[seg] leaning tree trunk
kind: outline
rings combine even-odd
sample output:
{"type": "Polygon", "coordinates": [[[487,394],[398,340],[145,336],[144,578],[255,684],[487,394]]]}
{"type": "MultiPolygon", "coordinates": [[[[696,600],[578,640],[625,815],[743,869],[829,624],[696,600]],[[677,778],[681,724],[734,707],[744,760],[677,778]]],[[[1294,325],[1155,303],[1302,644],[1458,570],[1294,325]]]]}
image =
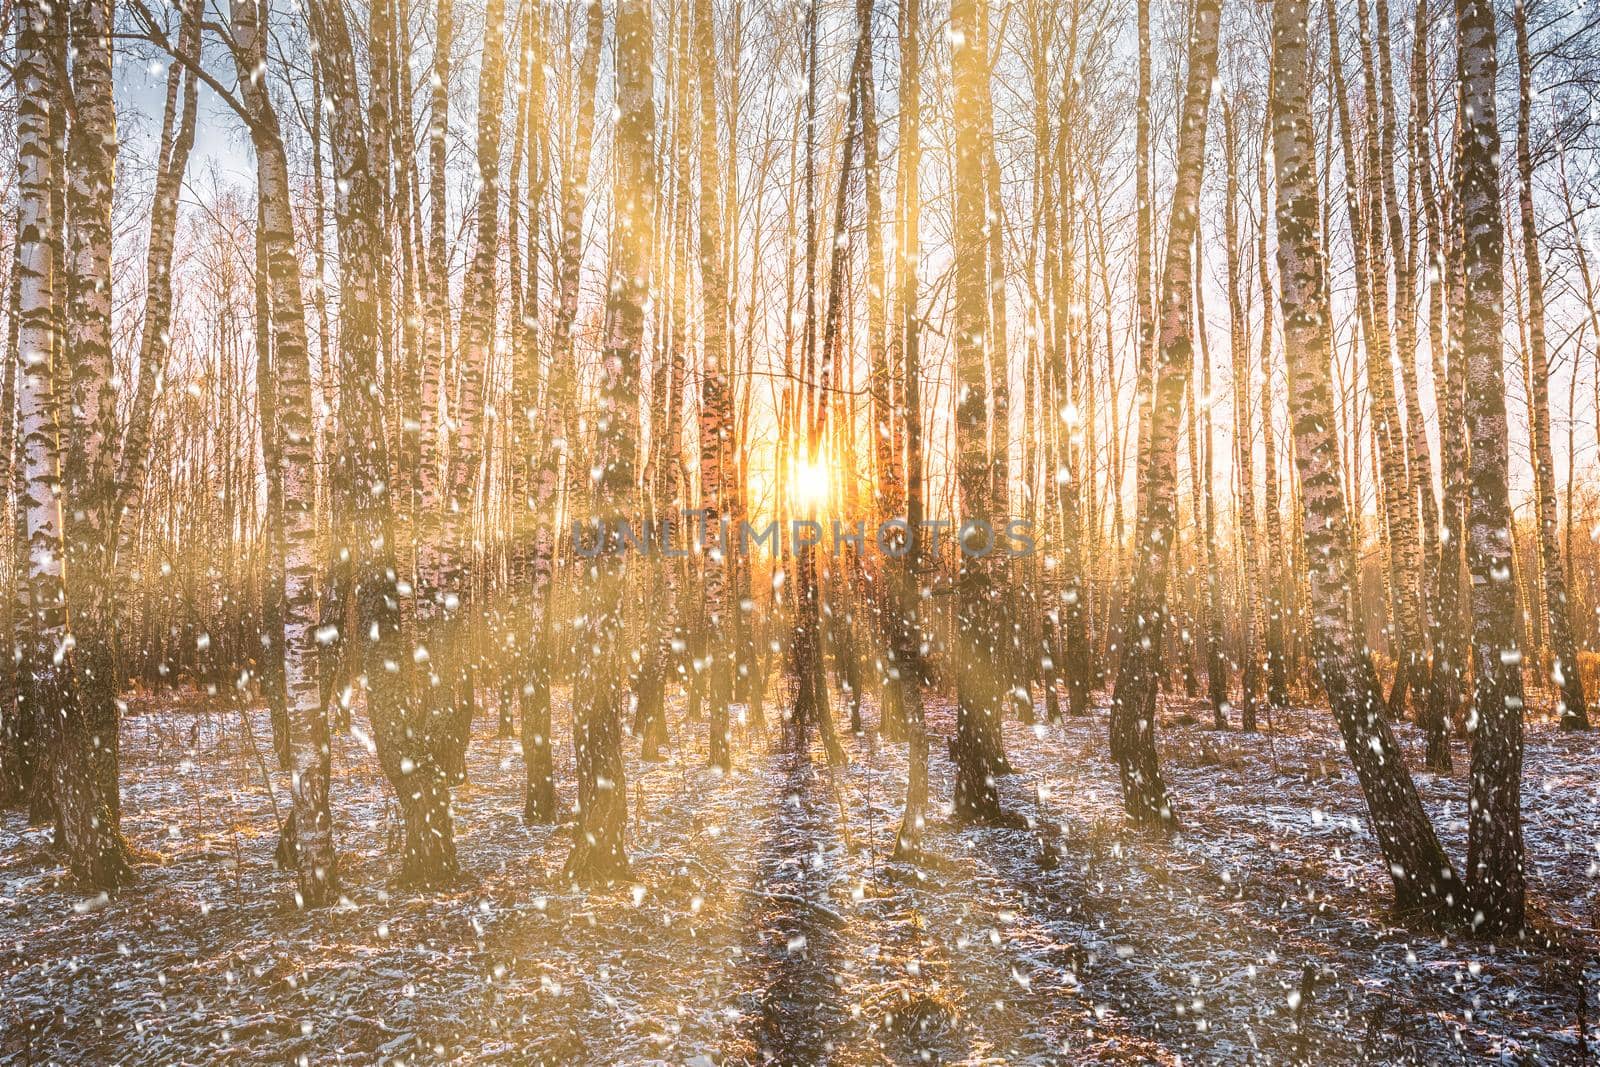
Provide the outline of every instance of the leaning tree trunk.
{"type": "Polygon", "coordinates": [[[1172,826],[1175,822],[1159,767],[1155,743],[1158,684],[1166,616],[1169,561],[1177,533],[1177,445],[1185,387],[1194,360],[1190,305],[1193,293],[1191,256],[1194,244],[1211,86],[1216,70],[1220,0],[1197,0],[1178,144],[1178,165],[1161,286],[1161,313],[1156,384],[1152,407],[1148,456],[1138,459],[1144,470],[1143,509],[1138,521],[1142,543],[1135,560],[1136,571],[1126,614],[1123,654],[1114,691],[1110,727],[1110,746],[1121,775],[1126,811],[1137,824],[1172,826]]]}
{"type": "MultiPolygon", "coordinates": [[[[1432,456],[1425,430],[1417,370],[1417,330],[1415,244],[1416,220],[1414,212],[1409,239],[1404,227],[1395,176],[1398,112],[1392,59],[1391,26],[1387,0],[1376,0],[1377,38],[1382,110],[1380,165],[1382,194],[1395,270],[1396,357],[1399,364],[1406,417],[1404,433],[1413,495],[1412,505],[1419,508],[1422,520],[1420,570],[1414,577],[1426,603],[1431,584],[1425,571],[1437,549],[1438,515],[1432,475],[1432,456]]],[[[1418,668],[1412,683],[1419,711],[1427,704],[1426,667],[1419,656],[1418,668]]],[[[1422,38],[1425,46],[1427,38],[1425,29],[1422,38]]]]}
{"type": "Polygon", "coordinates": [[[574,740],[579,771],[580,821],[565,867],[566,876],[580,885],[607,885],[628,875],[625,839],[627,804],[620,718],[626,699],[625,645],[628,641],[624,603],[626,568],[620,528],[632,503],[639,456],[636,410],[644,332],[644,312],[651,290],[651,267],[656,193],[652,149],[655,132],[653,93],[651,11],[645,0],[620,0],[616,16],[616,107],[611,270],[615,281],[606,298],[604,346],[596,440],[595,516],[601,525],[599,554],[591,561],[586,593],[592,651],[581,660],[574,686],[574,740]]]}
{"type": "Polygon", "coordinates": [[[1471,443],[1466,548],[1472,583],[1473,643],[1476,666],[1468,827],[1467,877],[1475,927],[1490,935],[1514,934],[1523,927],[1525,889],[1521,816],[1523,686],[1517,636],[1517,599],[1512,577],[1511,515],[1507,481],[1507,420],[1504,397],[1503,332],[1503,225],[1499,195],[1500,142],[1495,99],[1497,69],[1495,11],[1491,0],[1456,0],[1462,124],[1455,179],[1463,253],[1465,312],[1461,327],[1467,379],[1466,429],[1471,443]]]}
{"type": "Polygon", "coordinates": [[[1331,383],[1331,313],[1308,86],[1307,0],[1274,0],[1272,136],[1277,178],[1278,259],[1296,468],[1300,476],[1305,556],[1308,565],[1316,663],[1367,801],[1379,843],[1394,881],[1398,909],[1448,922],[1459,914],[1463,888],[1437,839],[1384,714],[1382,697],[1365,665],[1365,654],[1346,607],[1351,561],[1344,549],[1348,519],[1341,489],[1331,383]]]}
{"type": "MultiPolygon", "coordinates": [[[[138,377],[116,468],[116,503],[112,513],[119,525],[117,549],[120,553],[135,525],[126,519],[140,510],[158,380],[167,365],[171,345],[172,295],[172,258],[182,180],[195,137],[198,91],[196,71],[175,62],[169,70],[164,128],[151,213],[146,260],[146,303],[139,344],[138,377]],[[180,79],[182,83],[181,105],[178,100],[180,79]]],[[[184,15],[178,49],[193,61],[199,59],[202,10],[197,2],[184,15]]]]}
{"type": "Polygon", "coordinates": [[[1549,376],[1544,313],[1544,286],[1533,200],[1533,163],[1531,145],[1531,64],[1525,3],[1520,0],[1515,7],[1515,26],[1519,79],[1519,115],[1517,146],[1519,216],[1526,271],[1528,303],[1528,368],[1531,381],[1530,431],[1535,479],[1535,499],[1548,631],[1552,658],[1550,676],[1560,692],[1558,707],[1561,727],[1570,730],[1588,729],[1588,716],[1574,638],[1565,572],[1562,564],[1549,409],[1549,376]]]}
{"type": "MultiPolygon", "coordinates": [[[[799,638],[811,646],[800,662],[810,662],[812,669],[801,672],[801,697],[797,702],[796,720],[803,745],[805,724],[814,716],[830,765],[840,765],[846,760],[828,704],[822,638],[825,634],[834,648],[842,685],[858,695],[859,688],[852,680],[852,654],[836,637],[850,627],[850,613],[828,589],[840,590],[827,568],[818,573],[814,548],[805,547],[796,563],[805,600],[799,638]],[[820,625],[820,603],[826,599],[831,605],[825,629],[820,625]],[[800,713],[801,699],[809,710],[800,713]]],[[[821,463],[833,399],[833,379],[844,374],[836,368],[841,342],[841,322],[845,303],[848,193],[860,126],[858,113],[848,103],[831,235],[826,303],[815,362],[816,375],[809,383],[814,392],[805,441],[808,462],[821,463]]],[[[870,61],[870,22],[860,24],[847,99],[858,98],[858,90],[870,61]]],[[[852,467],[839,449],[834,452],[846,469],[852,467]]]]}

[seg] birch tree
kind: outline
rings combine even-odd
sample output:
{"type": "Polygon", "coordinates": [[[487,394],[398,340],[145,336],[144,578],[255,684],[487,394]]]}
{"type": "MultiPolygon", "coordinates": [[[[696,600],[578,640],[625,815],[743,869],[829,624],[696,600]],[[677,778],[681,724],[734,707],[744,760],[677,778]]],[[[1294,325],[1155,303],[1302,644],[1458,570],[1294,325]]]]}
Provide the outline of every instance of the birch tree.
{"type": "Polygon", "coordinates": [[[1191,29],[1188,72],[1179,129],[1178,165],[1161,280],[1159,350],[1144,479],[1144,498],[1139,523],[1141,534],[1127,614],[1123,654],[1114,692],[1110,730],[1111,752],[1119,767],[1127,813],[1137,824],[1173,825],[1175,821],[1158,763],[1155,745],[1158,682],[1162,644],[1169,607],[1167,601],[1168,570],[1177,532],[1177,440],[1186,384],[1193,366],[1192,300],[1192,258],[1212,83],[1216,71],[1220,0],[1198,0],[1191,29]]]}
{"type": "Polygon", "coordinates": [[[70,92],[72,107],[65,162],[66,245],[63,356],[69,361],[70,381],[66,424],[62,426],[61,488],[69,505],[62,512],[71,657],[67,661],[76,676],[76,697],[63,703],[60,717],[52,722],[54,798],[60,837],[75,873],[90,886],[113,891],[133,877],[120,831],[118,700],[112,645],[114,599],[112,595],[115,506],[115,391],[112,362],[112,211],[118,143],[112,76],[113,5],[107,0],[85,0],[70,5],[70,92]]]}
{"type": "Polygon", "coordinates": [[[954,752],[957,763],[955,807],[959,817],[991,822],[1003,819],[996,779],[1006,772],[1000,726],[1005,686],[1001,589],[983,543],[983,525],[993,529],[1004,505],[996,501],[988,440],[988,303],[989,299],[988,248],[984,235],[988,209],[984,183],[985,165],[981,102],[987,95],[988,62],[977,0],[955,0],[951,9],[951,34],[955,168],[953,251],[956,259],[954,304],[957,395],[956,419],[956,480],[960,494],[963,527],[957,534],[959,543],[957,683],[958,719],[954,752]]]}
{"type": "Polygon", "coordinates": [[[918,536],[923,516],[923,476],[920,345],[920,255],[921,19],[920,0],[900,0],[900,141],[899,192],[901,212],[897,273],[900,290],[904,455],[906,496],[906,545],[894,581],[897,622],[893,635],[908,746],[908,777],[902,823],[896,838],[896,856],[912,859],[919,857],[928,796],[928,744],[920,682],[920,544],[918,536]]]}
{"type": "Polygon", "coordinates": [[[584,44],[578,67],[573,139],[564,155],[559,195],[559,221],[553,269],[554,307],[544,421],[545,439],[535,480],[535,507],[540,519],[535,535],[532,575],[535,610],[534,635],[541,647],[534,664],[533,691],[525,711],[522,730],[527,777],[524,818],[529,824],[554,822],[558,804],[553,775],[550,696],[555,620],[553,570],[556,539],[552,514],[562,496],[564,467],[569,481],[579,455],[575,446],[578,431],[574,337],[577,313],[581,242],[594,131],[595,95],[604,28],[603,10],[598,2],[586,4],[584,44]]]}
{"type": "Polygon", "coordinates": [[[607,295],[599,416],[596,434],[594,509],[601,541],[596,558],[590,561],[584,592],[593,647],[579,666],[574,685],[574,738],[579,776],[579,826],[564,872],[579,885],[605,885],[626,877],[629,869],[624,838],[627,814],[627,792],[621,746],[621,720],[628,672],[624,667],[626,558],[620,530],[632,504],[640,450],[633,407],[637,397],[645,329],[644,308],[650,294],[656,193],[652,154],[656,128],[652,66],[653,34],[649,5],[642,0],[619,0],[616,12],[616,102],[611,269],[616,280],[607,295]]]}
{"type": "MultiPolygon", "coordinates": [[[[90,888],[116,891],[135,876],[118,830],[113,797],[106,797],[86,749],[92,728],[80,698],[64,571],[65,549],[57,371],[59,306],[70,281],[59,272],[54,239],[59,225],[53,179],[58,149],[51,128],[65,117],[53,112],[57,79],[64,75],[67,43],[55,33],[48,9],[25,0],[15,7],[18,165],[17,265],[18,275],[18,416],[22,455],[19,504],[28,546],[22,605],[28,639],[20,652],[18,712],[29,719],[44,751],[42,765],[60,831],[58,838],[74,874],[90,888]]],[[[93,185],[78,192],[93,194],[93,185]]]]}
{"type": "Polygon", "coordinates": [[[701,506],[709,536],[706,564],[706,606],[710,645],[710,764],[725,771],[731,768],[728,708],[733,696],[733,612],[741,609],[730,594],[729,573],[735,562],[720,552],[718,532],[733,510],[727,504],[740,491],[735,481],[733,409],[729,383],[728,284],[722,228],[724,195],[717,108],[717,43],[712,0],[695,0],[693,12],[699,133],[699,257],[704,308],[700,425],[699,429],[701,506]]]}
{"type": "Polygon", "coordinates": [[[1523,691],[1516,623],[1516,592],[1512,580],[1511,514],[1507,481],[1507,433],[1502,346],[1504,237],[1499,194],[1500,136],[1496,111],[1497,41],[1494,6],[1486,0],[1456,0],[1461,119],[1454,180],[1461,229],[1464,306],[1460,337],[1467,383],[1466,428],[1471,445],[1465,546],[1471,575],[1475,687],[1470,725],[1473,740],[1469,801],[1467,877],[1474,927],[1494,936],[1517,932],[1523,925],[1525,888],[1521,815],[1523,691]]]}
{"type": "MultiPolygon", "coordinates": [[[[395,790],[405,824],[400,880],[423,887],[440,885],[455,876],[457,863],[450,799],[451,768],[459,763],[459,746],[464,743],[456,724],[438,713],[437,705],[413,695],[410,671],[414,656],[404,645],[400,621],[400,594],[389,487],[392,483],[383,414],[374,385],[380,380],[377,359],[379,263],[382,186],[371,168],[367,131],[348,26],[341,8],[319,1],[310,5],[310,19],[330,94],[329,127],[335,178],[335,218],[340,240],[340,324],[341,403],[335,484],[346,500],[334,551],[349,576],[331,583],[352,598],[356,640],[380,765],[395,790]]],[[[338,627],[331,617],[321,625],[338,627]]]]}
{"type": "Polygon", "coordinates": [[[271,309],[271,368],[276,404],[274,456],[281,469],[283,526],[279,546],[284,583],[281,639],[289,764],[292,775],[293,820],[292,855],[298,875],[298,892],[305,907],[332,903],[339,888],[329,795],[331,764],[329,728],[318,675],[316,580],[320,570],[315,515],[315,461],[313,445],[311,370],[288,168],[278,117],[265,83],[267,34],[260,7],[250,0],[236,0],[231,9],[232,52],[256,158],[257,185],[271,309]]]}
{"type": "Polygon", "coordinates": [[[1435,922],[1454,922],[1464,902],[1464,890],[1429,821],[1384,714],[1384,706],[1347,610],[1351,558],[1344,549],[1348,519],[1340,483],[1331,386],[1331,308],[1322,234],[1321,196],[1316,177],[1309,86],[1308,10],[1305,0],[1274,0],[1272,138],[1276,177],[1277,259],[1296,464],[1302,491],[1304,555],[1308,566],[1317,669],[1367,801],[1373,827],[1393,880],[1398,911],[1418,913],[1435,922]]]}
{"type": "Polygon", "coordinates": [[[1559,691],[1558,718],[1564,730],[1587,729],[1588,715],[1574,638],[1561,548],[1551,432],[1549,394],[1550,371],[1547,351],[1544,282],[1534,205],[1532,131],[1532,70],[1526,2],[1518,0],[1513,10],[1518,69],[1518,120],[1516,146],[1518,189],[1518,221],[1525,262],[1528,309],[1527,322],[1530,432],[1534,474],[1534,497],[1545,614],[1552,657],[1549,667],[1550,677],[1559,691]]]}

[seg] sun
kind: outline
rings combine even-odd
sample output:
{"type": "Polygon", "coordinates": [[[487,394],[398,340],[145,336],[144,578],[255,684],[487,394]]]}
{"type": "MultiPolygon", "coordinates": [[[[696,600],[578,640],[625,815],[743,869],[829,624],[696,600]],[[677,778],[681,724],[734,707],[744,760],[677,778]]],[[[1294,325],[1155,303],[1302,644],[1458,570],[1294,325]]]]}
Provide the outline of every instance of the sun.
{"type": "Polygon", "coordinates": [[[829,496],[831,480],[827,466],[823,463],[811,462],[803,462],[796,465],[792,491],[797,503],[809,510],[817,509],[826,502],[829,496]]]}

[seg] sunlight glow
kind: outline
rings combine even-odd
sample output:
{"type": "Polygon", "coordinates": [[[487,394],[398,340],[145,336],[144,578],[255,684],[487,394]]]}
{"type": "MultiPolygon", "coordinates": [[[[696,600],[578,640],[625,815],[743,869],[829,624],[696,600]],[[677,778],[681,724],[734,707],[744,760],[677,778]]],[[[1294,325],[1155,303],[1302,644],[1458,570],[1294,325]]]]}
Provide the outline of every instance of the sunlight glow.
{"type": "Polygon", "coordinates": [[[796,465],[793,481],[793,493],[796,503],[809,510],[820,508],[828,500],[831,480],[830,473],[826,464],[822,462],[811,463],[803,462],[796,465]]]}

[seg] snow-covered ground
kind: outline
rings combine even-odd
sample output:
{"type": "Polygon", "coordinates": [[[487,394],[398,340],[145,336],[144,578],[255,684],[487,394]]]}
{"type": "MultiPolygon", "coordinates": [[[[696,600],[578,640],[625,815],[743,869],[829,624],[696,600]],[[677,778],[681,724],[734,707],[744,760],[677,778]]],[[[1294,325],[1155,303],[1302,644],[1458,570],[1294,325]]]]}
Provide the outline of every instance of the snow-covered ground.
{"type": "MultiPolygon", "coordinates": [[[[632,885],[585,895],[560,882],[568,832],[521,825],[521,753],[482,715],[456,808],[462,881],[429,896],[389,889],[399,819],[362,733],[339,738],[334,798],[346,901],[332,911],[302,914],[271,857],[288,781],[262,782],[267,719],[189,697],[136,701],[123,725],[123,827],[142,854],[139,884],[116,900],[90,899],[64,885],[45,832],[9,811],[0,823],[0,1062],[259,1062],[750,1063],[1347,1063],[1578,1062],[1579,966],[1588,962],[1590,1056],[1600,1041],[1594,990],[1600,983],[1600,741],[1535,722],[1529,729],[1524,802],[1536,935],[1520,946],[1459,942],[1396,925],[1362,801],[1325,710],[1278,712],[1273,730],[1252,737],[1183,725],[1197,709],[1169,707],[1160,746],[1184,831],[1170,841],[1126,829],[1105,740],[1105,711],[1057,726],[1007,724],[1006,804],[1045,831],[956,827],[936,806],[927,842],[936,859],[922,870],[889,861],[905,780],[904,749],[847,737],[851,765],[830,773],[819,751],[805,762],[740,735],[738,768],[725,781],[703,768],[705,723],[683,723],[677,701],[669,760],[630,766],[632,885]]],[[[1465,749],[1457,747],[1454,778],[1417,777],[1457,862],[1464,847],[1465,749]]],[[[952,709],[931,706],[933,796],[950,796],[952,709]]],[[[558,766],[564,797],[572,799],[570,745],[561,735],[558,766]]],[[[1399,727],[1416,766],[1421,738],[1399,727]]]]}

